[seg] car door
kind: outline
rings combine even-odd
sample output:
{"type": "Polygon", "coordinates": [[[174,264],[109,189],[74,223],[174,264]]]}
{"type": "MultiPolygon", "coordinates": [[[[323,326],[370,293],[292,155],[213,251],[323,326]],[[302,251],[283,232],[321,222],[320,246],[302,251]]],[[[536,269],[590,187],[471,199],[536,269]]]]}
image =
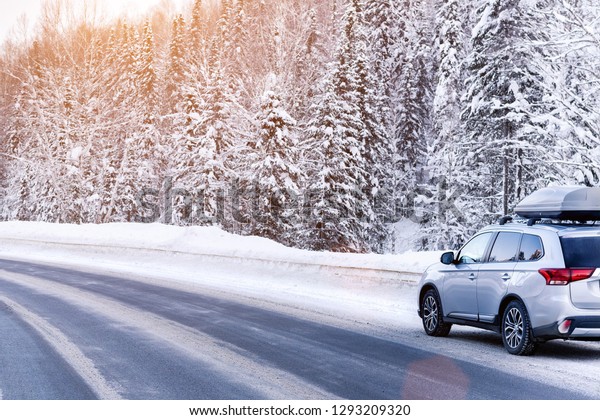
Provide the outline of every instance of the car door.
{"type": "Polygon", "coordinates": [[[472,238],[459,252],[456,263],[448,267],[444,274],[444,280],[442,296],[442,306],[446,316],[476,321],[478,317],[477,292],[476,282],[479,268],[486,254],[490,241],[495,234],[492,232],[484,232],[472,238]]]}
{"type": "Polygon", "coordinates": [[[493,323],[496,319],[501,300],[507,294],[509,281],[512,279],[515,267],[517,262],[519,246],[521,241],[522,233],[520,232],[501,231],[495,237],[488,256],[486,262],[480,265],[477,281],[477,296],[479,321],[484,322],[493,323]]]}

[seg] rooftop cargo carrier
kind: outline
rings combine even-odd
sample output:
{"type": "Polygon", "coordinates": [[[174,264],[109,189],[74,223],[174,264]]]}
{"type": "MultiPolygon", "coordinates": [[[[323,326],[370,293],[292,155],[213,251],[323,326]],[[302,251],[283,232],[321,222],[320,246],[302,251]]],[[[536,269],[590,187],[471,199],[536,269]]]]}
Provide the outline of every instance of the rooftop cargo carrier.
{"type": "Polygon", "coordinates": [[[596,221],[600,220],[600,188],[592,187],[569,186],[567,187],[553,187],[543,188],[533,193],[521,201],[515,208],[515,212],[518,216],[529,219],[543,219],[564,220],[584,222],[589,221],[596,221]]]}

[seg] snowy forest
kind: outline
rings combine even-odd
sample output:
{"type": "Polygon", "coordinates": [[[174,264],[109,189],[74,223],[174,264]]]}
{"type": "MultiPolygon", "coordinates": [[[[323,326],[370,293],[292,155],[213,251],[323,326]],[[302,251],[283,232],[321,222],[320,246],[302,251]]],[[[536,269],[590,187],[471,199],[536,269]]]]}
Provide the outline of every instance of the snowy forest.
{"type": "Polygon", "coordinates": [[[89,2],[47,1],[33,36],[6,40],[0,54],[0,219],[67,223],[156,222],[180,225],[215,225],[235,234],[263,236],[297,248],[343,252],[395,252],[398,222],[409,219],[420,227],[415,249],[455,248],[477,229],[507,213],[530,191],[552,184],[600,185],[600,9],[594,0],[192,0],[183,12],[164,1],[139,19],[97,19],[89,2]]]}

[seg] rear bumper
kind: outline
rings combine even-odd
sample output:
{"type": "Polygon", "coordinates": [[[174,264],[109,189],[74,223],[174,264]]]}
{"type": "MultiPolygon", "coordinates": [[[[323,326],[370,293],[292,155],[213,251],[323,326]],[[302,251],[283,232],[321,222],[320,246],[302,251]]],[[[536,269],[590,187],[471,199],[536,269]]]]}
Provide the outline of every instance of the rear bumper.
{"type": "Polygon", "coordinates": [[[540,327],[533,329],[533,334],[536,339],[544,340],[559,339],[573,340],[592,341],[600,341],[600,316],[578,316],[576,317],[568,317],[563,321],[540,327]],[[559,330],[559,326],[566,320],[571,321],[570,329],[562,334],[559,330]]]}

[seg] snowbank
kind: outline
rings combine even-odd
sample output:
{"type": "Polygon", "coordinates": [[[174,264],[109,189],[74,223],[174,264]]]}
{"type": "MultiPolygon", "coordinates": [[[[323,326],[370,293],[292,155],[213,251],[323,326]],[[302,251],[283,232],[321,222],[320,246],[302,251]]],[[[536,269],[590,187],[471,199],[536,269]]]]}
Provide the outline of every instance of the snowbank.
{"type": "Polygon", "coordinates": [[[152,251],[232,258],[247,260],[262,260],[268,262],[279,262],[303,265],[316,265],[354,269],[377,270],[420,274],[429,265],[438,260],[440,252],[407,252],[401,255],[343,254],[338,253],[305,251],[289,248],[267,239],[256,237],[244,237],[227,233],[216,227],[179,227],[160,224],[133,224],[75,225],[66,225],[30,222],[2,222],[0,226],[0,252],[20,251],[23,245],[50,247],[70,247],[91,253],[122,249],[152,251]]]}
{"type": "Polygon", "coordinates": [[[14,259],[54,264],[102,273],[127,276],[145,281],[169,282],[174,287],[192,288],[197,287],[239,296],[341,316],[363,312],[360,319],[375,314],[395,319],[401,311],[407,311],[406,317],[415,315],[413,289],[424,269],[439,258],[440,252],[419,253],[409,252],[399,255],[362,255],[304,251],[285,247],[267,239],[234,235],[213,227],[178,227],[156,224],[65,225],[40,223],[6,222],[0,224],[0,258],[14,259]]]}

